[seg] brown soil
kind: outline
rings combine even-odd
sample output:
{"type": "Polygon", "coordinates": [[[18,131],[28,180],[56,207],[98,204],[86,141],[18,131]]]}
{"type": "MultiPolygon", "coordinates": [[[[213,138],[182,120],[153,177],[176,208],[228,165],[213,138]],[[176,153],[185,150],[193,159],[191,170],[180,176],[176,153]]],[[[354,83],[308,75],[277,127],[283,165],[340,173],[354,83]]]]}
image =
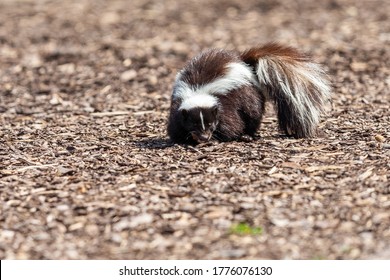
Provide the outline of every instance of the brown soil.
{"type": "Polygon", "coordinates": [[[390,6],[386,0],[363,1],[341,0],[318,1],[302,0],[229,1],[73,0],[67,1],[1,0],[0,8],[0,259],[230,259],[260,258],[283,259],[339,259],[390,258],[390,11],[390,6]],[[172,84],[176,73],[189,58],[205,48],[216,47],[241,50],[267,41],[286,43],[310,53],[327,68],[334,87],[333,110],[321,124],[319,137],[312,139],[292,139],[283,137],[277,129],[275,115],[269,109],[255,142],[214,143],[193,148],[169,144],[165,133],[172,84]],[[239,223],[262,228],[262,234],[240,234],[232,228],[239,223]]]}

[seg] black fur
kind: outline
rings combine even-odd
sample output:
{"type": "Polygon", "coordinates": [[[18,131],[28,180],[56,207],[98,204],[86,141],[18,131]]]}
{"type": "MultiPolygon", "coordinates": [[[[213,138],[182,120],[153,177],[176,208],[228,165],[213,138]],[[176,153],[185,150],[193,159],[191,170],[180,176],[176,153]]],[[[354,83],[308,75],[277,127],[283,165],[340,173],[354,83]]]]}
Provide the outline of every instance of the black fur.
{"type": "Polygon", "coordinates": [[[179,110],[180,103],[176,101],[172,101],[170,118],[168,124],[168,134],[173,142],[178,143],[196,144],[200,142],[206,142],[198,136],[210,132],[212,133],[212,138],[221,141],[229,141],[238,140],[247,135],[253,137],[259,128],[264,109],[264,98],[255,86],[245,86],[230,92],[226,95],[223,95],[218,98],[219,103],[217,108],[194,108],[183,113],[183,110],[179,110]],[[201,110],[204,117],[205,131],[203,131],[199,115],[201,110]],[[194,139],[193,134],[198,135],[197,139],[194,139]]]}
{"type": "Polygon", "coordinates": [[[255,86],[245,86],[230,92],[226,95],[220,97],[219,99],[221,110],[219,118],[219,124],[216,132],[215,133],[216,137],[215,138],[222,141],[240,140],[243,136],[248,135],[253,137],[259,128],[264,110],[264,97],[255,86]]]}

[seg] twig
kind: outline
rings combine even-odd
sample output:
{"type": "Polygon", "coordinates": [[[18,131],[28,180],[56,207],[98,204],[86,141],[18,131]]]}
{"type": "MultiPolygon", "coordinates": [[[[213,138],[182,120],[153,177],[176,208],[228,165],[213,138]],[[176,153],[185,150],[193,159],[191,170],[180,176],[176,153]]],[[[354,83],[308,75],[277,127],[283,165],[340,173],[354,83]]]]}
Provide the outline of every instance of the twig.
{"type": "Polygon", "coordinates": [[[45,164],[43,165],[35,165],[23,167],[15,170],[13,171],[19,172],[24,171],[29,169],[42,168],[57,166],[59,164],[45,164]]]}
{"type": "Polygon", "coordinates": [[[104,112],[101,112],[91,113],[92,116],[97,117],[114,116],[128,115],[131,114],[136,115],[134,116],[149,114],[157,114],[158,112],[154,110],[150,110],[146,111],[140,111],[136,112],[122,111],[104,112]]]}
{"type": "Polygon", "coordinates": [[[159,112],[152,110],[148,110],[150,111],[141,111],[135,112],[132,114],[137,116],[139,115],[152,114],[157,113],[159,112]]]}
{"type": "Polygon", "coordinates": [[[114,111],[112,112],[103,112],[91,113],[92,116],[99,117],[110,116],[114,116],[127,115],[131,113],[128,111],[114,111]]]}

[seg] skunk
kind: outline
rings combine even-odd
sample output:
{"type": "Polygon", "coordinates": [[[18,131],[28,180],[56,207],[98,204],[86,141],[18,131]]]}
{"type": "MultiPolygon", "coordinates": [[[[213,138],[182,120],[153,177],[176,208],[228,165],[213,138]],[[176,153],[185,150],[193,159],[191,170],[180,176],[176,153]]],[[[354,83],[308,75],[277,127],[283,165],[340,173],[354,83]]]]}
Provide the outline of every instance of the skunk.
{"type": "Polygon", "coordinates": [[[274,43],[270,43],[259,47],[255,47],[241,53],[232,51],[212,49],[203,52],[194,58],[177,74],[173,89],[170,112],[167,129],[170,139],[175,143],[197,144],[214,139],[222,141],[243,140],[251,140],[259,128],[265,108],[265,104],[267,100],[274,104],[278,117],[279,128],[287,135],[301,138],[314,136],[321,116],[330,100],[331,90],[325,73],[319,65],[311,61],[310,57],[293,48],[274,43]]]}

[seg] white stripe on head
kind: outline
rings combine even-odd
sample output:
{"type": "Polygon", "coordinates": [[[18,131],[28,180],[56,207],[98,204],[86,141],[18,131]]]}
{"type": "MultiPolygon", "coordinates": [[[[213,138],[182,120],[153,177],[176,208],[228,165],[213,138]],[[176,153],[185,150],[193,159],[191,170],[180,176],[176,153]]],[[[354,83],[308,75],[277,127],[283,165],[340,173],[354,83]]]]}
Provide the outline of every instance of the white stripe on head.
{"type": "Polygon", "coordinates": [[[205,131],[205,127],[204,122],[202,111],[200,111],[200,115],[201,123],[203,130],[204,131],[205,131]]]}
{"type": "Polygon", "coordinates": [[[201,108],[210,108],[215,106],[219,104],[217,98],[211,95],[203,94],[194,94],[196,95],[189,96],[183,100],[179,109],[180,110],[184,109],[187,110],[198,107],[201,108]]]}

